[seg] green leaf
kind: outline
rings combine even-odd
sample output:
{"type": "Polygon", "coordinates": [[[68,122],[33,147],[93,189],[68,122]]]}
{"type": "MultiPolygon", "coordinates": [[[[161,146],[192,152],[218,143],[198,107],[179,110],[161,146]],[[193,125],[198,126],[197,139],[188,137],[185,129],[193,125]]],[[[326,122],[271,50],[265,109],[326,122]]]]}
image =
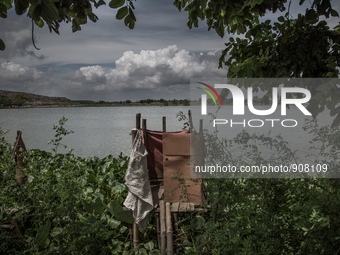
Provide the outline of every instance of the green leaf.
{"type": "Polygon", "coordinates": [[[101,213],[103,209],[103,205],[100,198],[98,197],[97,197],[94,204],[93,205],[92,210],[93,208],[94,213],[98,215],[101,214],[101,213]]]}
{"type": "Polygon", "coordinates": [[[120,8],[117,13],[116,15],[116,19],[120,20],[124,18],[128,13],[129,11],[127,6],[123,6],[125,7],[120,8]]]}
{"type": "Polygon", "coordinates": [[[126,226],[122,226],[120,230],[120,233],[124,233],[128,228],[126,226]]]}
{"type": "MultiPolygon", "coordinates": [[[[132,9],[133,8],[129,8],[129,14],[134,21],[136,21],[136,18],[132,9]]],[[[124,163],[123,161],[122,163],[124,163]]]]}
{"type": "Polygon", "coordinates": [[[333,116],[339,113],[340,113],[340,106],[338,106],[338,107],[333,109],[330,111],[330,115],[333,116]]]}
{"type": "Polygon", "coordinates": [[[29,4],[27,0],[14,0],[15,6],[15,10],[17,15],[21,15],[26,12],[26,11],[29,6],[29,4]]]}
{"type": "Polygon", "coordinates": [[[55,20],[59,19],[59,14],[58,10],[54,4],[54,3],[44,0],[43,3],[41,11],[41,15],[45,20],[48,19],[55,20]]]}
{"type": "Polygon", "coordinates": [[[151,240],[150,242],[144,244],[144,247],[148,250],[150,251],[154,249],[154,244],[151,240]]]}
{"type": "Polygon", "coordinates": [[[112,0],[109,4],[110,7],[113,8],[118,8],[122,6],[123,4],[124,6],[125,0],[112,0]]]}
{"type": "Polygon", "coordinates": [[[34,20],[34,22],[38,27],[42,28],[44,26],[44,22],[41,18],[37,21],[38,20],[34,20]]]}
{"type": "Polygon", "coordinates": [[[30,7],[29,8],[29,15],[32,19],[37,20],[41,19],[40,18],[42,7],[42,5],[37,3],[33,4],[32,3],[30,7]]]}
{"type": "Polygon", "coordinates": [[[36,241],[38,246],[47,246],[49,243],[48,236],[51,225],[50,221],[48,221],[47,220],[46,225],[40,227],[37,232],[36,237],[36,241]]]}
{"type": "Polygon", "coordinates": [[[331,126],[331,128],[334,128],[340,125],[340,114],[338,114],[336,118],[334,120],[331,126]]]}
{"type": "Polygon", "coordinates": [[[126,186],[124,184],[118,183],[113,187],[112,186],[111,193],[115,194],[119,194],[123,192],[126,188],[126,186]]]}
{"type": "Polygon", "coordinates": [[[138,254],[143,255],[148,255],[147,251],[143,248],[141,248],[138,250],[138,254]]]}
{"type": "Polygon", "coordinates": [[[278,17],[278,21],[282,23],[283,21],[284,23],[284,18],[285,17],[282,16],[278,17]]]}
{"type": "Polygon", "coordinates": [[[134,20],[133,22],[129,23],[128,27],[131,29],[133,29],[135,24],[134,20]]]}
{"type": "Polygon", "coordinates": [[[104,199],[104,195],[101,193],[97,192],[92,194],[95,198],[99,198],[102,202],[104,199]]]}
{"type": "Polygon", "coordinates": [[[117,220],[132,224],[134,221],[134,220],[130,212],[124,210],[120,204],[116,201],[110,201],[110,202],[107,208],[108,210],[117,220]]]}
{"type": "Polygon", "coordinates": [[[159,250],[154,250],[150,251],[149,255],[160,255],[161,254],[159,250]]]}
{"type": "Polygon", "coordinates": [[[116,229],[121,223],[121,222],[116,220],[112,218],[108,218],[107,221],[108,225],[113,229],[116,229]]]}
{"type": "Polygon", "coordinates": [[[62,233],[63,229],[58,227],[54,227],[52,231],[51,235],[54,237],[62,233]]]}
{"type": "Polygon", "coordinates": [[[0,49],[2,52],[5,48],[5,45],[2,39],[0,39],[0,49]]]}
{"type": "Polygon", "coordinates": [[[130,23],[134,22],[134,21],[130,15],[127,15],[124,20],[124,23],[127,27],[130,23]]]}
{"type": "Polygon", "coordinates": [[[203,217],[199,216],[194,219],[193,220],[191,225],[197,229],[197,230],[201,228],[205,222],[205,219],[203,217]]]}

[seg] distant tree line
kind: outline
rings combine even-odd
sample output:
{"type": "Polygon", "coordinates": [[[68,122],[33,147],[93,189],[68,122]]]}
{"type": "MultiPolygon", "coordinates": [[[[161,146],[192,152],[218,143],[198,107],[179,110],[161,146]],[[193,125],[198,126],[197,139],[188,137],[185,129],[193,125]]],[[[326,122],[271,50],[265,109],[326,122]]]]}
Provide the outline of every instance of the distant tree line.
{"type": "Polygon", "coordinates": [[[20,106],[24,105],[28,99],[28,96],[22,93],[18,93],[11,96],[0,95],[0,107],[5,107],[20,106]]]}
{"type": "Polygon", "coordinates": [[[133,102],[131,100],[119,101],[114,101],[110,102],[106,101],[102,101],[97,102],[90,100],[73,100],[73,102],[79,104],[92,105],[96,104],[103,105],[125,104],[153,104],[157,105],[161,104],[164,106],[173,105],[175,106],[180,105],[189,106],[191,102],[187,99],[181,100],[183,99],[177,100],[179,99],[167,100],[166,100],[162,98],[158,100],[156,99],[144,99],[133,102]]]}

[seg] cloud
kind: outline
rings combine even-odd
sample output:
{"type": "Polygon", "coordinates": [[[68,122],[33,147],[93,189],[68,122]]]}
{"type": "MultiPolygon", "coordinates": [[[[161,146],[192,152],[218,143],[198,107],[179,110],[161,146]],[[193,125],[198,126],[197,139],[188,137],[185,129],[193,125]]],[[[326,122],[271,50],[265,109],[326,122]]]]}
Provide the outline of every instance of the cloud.
{"type": "Polygon", "coordinates": [[[211,76],[226,77],[226,70],[221,70],[217,69],[220,52],[212,52],[195,54],[183,49],[179,49],[175,44],[162,49],[154,50],[143,50],[138,53],[131,51],[126,51],[115,63],[116,68],[105,71],[105,69],[99,65],[93,66],[82,67],[71,75],[64,77],[64,80],[71,82],[75,88],[82,84],[89,90],[100,91],[125,91],[142,90],[149,93],[162,92],[176,93],[180,90],[183,90],[183,86],[188,87],[191,78],[209,77],[211,76]]]}
{"type": "Polygon", "coordinates": [[[1,64],[0,71],[2,82],[1,89],[15,90],[48,95],[51,96],[63,96],[73,99],[83,99],[113,101],[119,101],[128,99],[133,100],[138,100],[147,98],[151,98],[155,99],[160,98],[171,99],[176,98],[180,99],[189,98],[189,90],[190,78],[211,77],[225,77],[227,70],[223,69],[218,69],[218,62],[221,52],[191,53],[185,49],[180,49],[175,45],[156,50],[141,50],[138,54],[131,51],[126,51],[119,59],[115,61],[115,68],[105,68],[100,65],[81,66],[70,75],[59,76],[54,74],[50,69],[45,72],[40,71],[33,67],[27,67],[11,62],[5,62],[1,64]]]}
{"type": "Polygon", "coordinates": [[[15,82],[25,82],[34,81],[39,79],[43,77],[43,73],[39,71],[35,68],[27,67],[22,67],[21,65],[12,63],[13,62],[5,62],[1,64],[0,73],[1,71],[1,78],[8,81],[15,82]]]}

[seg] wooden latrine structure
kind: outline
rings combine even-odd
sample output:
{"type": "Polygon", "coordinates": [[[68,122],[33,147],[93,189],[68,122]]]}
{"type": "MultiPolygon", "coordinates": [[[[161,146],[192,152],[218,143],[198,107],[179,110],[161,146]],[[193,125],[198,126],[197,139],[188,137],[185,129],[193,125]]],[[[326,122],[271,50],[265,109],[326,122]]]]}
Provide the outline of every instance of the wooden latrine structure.
{"type": "MultiPolygon", "coordinates": [[[[136,129],[142,131],[144,143],[148,152],[147,159],[149,179],[152,193],[154,209],[156,213],[157,234],[159,247],[163,255],[167,249],[167,254],[173,254],[173,237],[171,214],[173,214],[176,229],[177,227],[178,217],[177,213],[186,212],[203,211],[202,207],[196,207],[204,204],[204,188],[202,180],[190,181],[190,160],[194,161],[195,165],[203,165],[204,155],[203,128],[203,120],[200,120],[199,133],[193,127],[191,114],[190,110],[188,111],[190,127],[188,131],[166,132],[166,116],[162,120],[162,131],[152,131],[147,129],[147,120],[143,119],[141,128],[141,113],[136,114],[136,129]],[[195,140],[193,144],[195,144],[194,149],[190,143],[191,138],[195,140]]],[[[138,245],[138,228],[134,222],[132,230],[133,235],[133,245],[136,249],[138,245]]],[[[132,141],[134,141],[136,130],[132,133],[132,141]]]]}

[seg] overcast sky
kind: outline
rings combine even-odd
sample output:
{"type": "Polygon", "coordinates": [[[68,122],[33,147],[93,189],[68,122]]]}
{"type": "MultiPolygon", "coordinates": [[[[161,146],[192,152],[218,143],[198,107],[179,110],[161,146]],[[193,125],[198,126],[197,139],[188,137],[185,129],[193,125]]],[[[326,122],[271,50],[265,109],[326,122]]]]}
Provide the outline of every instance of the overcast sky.
{"type": "MultiPolygon", "coordinates": [[[[60,29],[60,35],[49,32],[47,26],[41,29],[35,26],[35,43],[40,50],[34,49],[31,38],[31,21],[26,15],[18,16],[11,10],[7,19],[1,19],[0,26],[0,36],[6,44],[6,50],[0,53],[0,89],[4,90],[19,91],[51,96],[60,96],[72,99],[80,99],[114,101],[153,99],[182,99],[189,98],[189,90],[190,78],[198,78],[206,76],[226,78],[227,69],[218,69],[218,60],[224,47],[224,43],[228,42],[228,35],[222,40],[214,30],[208,31],[205,21],[199,22],[199,28],[188,29],[187,24],[187,12],[179,12],[172,1],[148,0],[138,0],[134,2],[137,21],[133,31],[126,27],[123,22],[115,18],[116,10],[103,5],[93,12],[100,18],[96,23],[90,21],[82,27],[81,31],[72,34],[71,24],[62,23],[60,29]]],[[[276,15],[270,15],[266,18],[272,18],[276,15]]]]}

